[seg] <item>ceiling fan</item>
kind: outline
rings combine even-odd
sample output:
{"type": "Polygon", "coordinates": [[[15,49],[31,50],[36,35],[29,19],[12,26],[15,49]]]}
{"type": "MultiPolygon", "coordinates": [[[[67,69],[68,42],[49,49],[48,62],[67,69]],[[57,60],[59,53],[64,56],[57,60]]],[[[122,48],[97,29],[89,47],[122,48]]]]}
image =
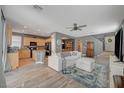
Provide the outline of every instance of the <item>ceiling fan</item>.
{"type": "Polygon", "coordinates": [[[83,28],[88,26],[86,25],[77,25],[77,23],[75,23],[74,22],[73,27],[67,27],[67,29],[72,29],[69,31],[77,31],[77,30],[81,31],[82,29],[83,28]]]}
{"type": "Polygon", "coordinates": [[[39,5],[33,5],[33,9],[34,8],[38,10],[44,10],[42,9],[44,8],[39,5]]]}

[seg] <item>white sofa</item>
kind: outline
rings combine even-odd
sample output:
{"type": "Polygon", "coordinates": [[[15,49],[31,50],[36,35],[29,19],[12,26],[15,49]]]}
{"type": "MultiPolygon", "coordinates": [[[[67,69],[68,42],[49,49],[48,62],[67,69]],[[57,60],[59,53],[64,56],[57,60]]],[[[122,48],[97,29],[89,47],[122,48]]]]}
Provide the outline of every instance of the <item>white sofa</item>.
{"type": "Polygon", "coordinates": [[[92,72],[94,68],[94,66],[95,60],[92,58],[84,57],[82,58],[77,60],[76,65],[77,68],[90,72],[92,72]]]}
{"type": "Polygon", "coordinates": [[[66,66],[67,67],[71,66],[76,65],[77,68],[90,72],[94,69],[93,63],[96,61],[92,58],[85,57],[81,57],[81,53],[77,51],[72,51],[70,52],[66,52],[60,53],[56,55],[49,56],[48,59],[48,66],[57,71],[61,71],[62,69],[62,65],[65,60],[66,66]]]}
{"type": "Polygon", "coordinates": [[[69,67],[67,66],[72,66],[76,61],[77,60],[81,57],[81,53],[77,51],[73,51],[69,52],[64,52],[52,55],[48,57],[48,66],[57,71],[61,71],[62,69],[62,61],[65,60],[66,60],[66,66],[69,67]]]}
{"type": "Polygon", "coordinates": [[[73,66],[77,61],[77,60],[81,58],[81,52],[76,51],[72,51],[70,52],[65,52],[61,53],[62,58],[66,61],[66,67],[71,66],[73,66]]]}
{"type": "Polygon", "coordinates": [[[48,66],[53,69],[57,71],[61,71],[62,69],[62,58],[60,56],[56,55],[51,55],[53,56],[49,56],[48,59],[48,66]]]}

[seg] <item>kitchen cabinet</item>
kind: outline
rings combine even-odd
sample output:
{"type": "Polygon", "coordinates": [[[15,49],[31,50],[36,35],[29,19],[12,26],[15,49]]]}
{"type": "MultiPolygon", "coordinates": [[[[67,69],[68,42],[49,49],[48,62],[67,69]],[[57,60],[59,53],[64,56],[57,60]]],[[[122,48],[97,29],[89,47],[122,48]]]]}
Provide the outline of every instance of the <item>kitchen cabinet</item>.
{"type": "Polygon", "coordinates": [[[30,42],[36,42],[37,44],[37,46],[45,46],[45,39],[39,38],[35,38],[26,36],[27,37],[24,37],[23,41],[24,39],[23,44],[25,46],[30,46],[30,42]]]}
{"type": "Polygon", "coordinates": [[[19,59],[30,58],[30,50],[26,48],[27,49],[20,49],[19,52],[19,59]]]}
{"type": "Polygon", "coordinates": [[[19,66],[19,57],[18,52],[13,52],[11,53],[7,53],[7,61],[10,63],[11,67],[12,70],[18,68],[19,66]]]}

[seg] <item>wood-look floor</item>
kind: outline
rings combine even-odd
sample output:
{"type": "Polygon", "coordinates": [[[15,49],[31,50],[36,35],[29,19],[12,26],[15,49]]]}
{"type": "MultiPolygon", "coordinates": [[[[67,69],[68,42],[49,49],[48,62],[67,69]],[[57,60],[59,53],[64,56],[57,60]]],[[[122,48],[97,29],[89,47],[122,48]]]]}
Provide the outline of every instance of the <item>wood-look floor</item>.
{"type": "MultiPolygon", "coordinates": [[[[45,64],[35,64],[35,62],[34,62],[30,59],[24,59],[19,61],[21,62],[19,68],[13,71],[5,73],[5,75],[7,83],[7,87],[11,87],[16,88],[14,87],[24,88],[22,87],[27,88],[53,88],[51,87],[56,88],[82,88],[84,87],[85,89],[85,86],[74,80],[69,78],[62,74],[57,72],[56,71],[52,69],[47,66],[47,58],[45,64]]],[[[108,65],[109,61],[109,57],[110,53],[106,52],[103,52],[100,56],[96,57],[96,63],[104,64],[108,65]]]]}
{"type": "Polygon", "coordinates": [[[38,64],[32,63],[27,65],[26,65],[15,70],[10,72],[5,73],[5,75],[7,83],[7,87],[17,88],[15,87],[22,88],[76,88],[74,87],[78,88],[82,88],[86,86],[84,86],[78,82],[74,80],[67,77],[61,73],[57,72],[54,70],[50,68],[45,64],[38,64]]]}

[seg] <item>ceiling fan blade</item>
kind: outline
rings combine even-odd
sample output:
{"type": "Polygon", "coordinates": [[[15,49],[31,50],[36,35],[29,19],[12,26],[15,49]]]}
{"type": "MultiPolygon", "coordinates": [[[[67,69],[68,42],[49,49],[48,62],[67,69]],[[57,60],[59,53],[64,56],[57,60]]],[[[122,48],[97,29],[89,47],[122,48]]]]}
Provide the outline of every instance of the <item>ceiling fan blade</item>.
{"type": "Polygon", "coordinates": [[[72,31],[74,31],[74,29],[69,30],[72,31]]]}
{"type": "Polygon", "coordinates": [[[81,31],[83,29],[79,28],[77,29],[81,31]]]}
{"type": "Polygon", "coordinates": [[[87,27],[87,25],[80,25],[82,26],[78,26],[81,27],[87,27]]]}
{"type": "Polygon", "coordinates": [[[66,27],[66,29],[72,29],[74,27],[66,27]]]}

